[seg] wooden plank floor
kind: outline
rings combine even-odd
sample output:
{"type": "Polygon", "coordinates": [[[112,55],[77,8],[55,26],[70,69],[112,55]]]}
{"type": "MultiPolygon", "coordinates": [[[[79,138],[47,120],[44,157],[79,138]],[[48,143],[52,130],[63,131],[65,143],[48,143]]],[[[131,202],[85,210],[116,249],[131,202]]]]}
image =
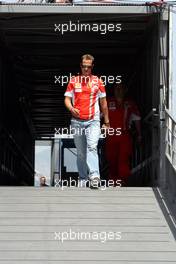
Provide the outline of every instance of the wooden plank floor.
{"type": "Polygon", "coordinates": [[[83,263],[90,264],[97,264],[101,263],[108,264],[120,263],[133,264],[163,264],[176,263],[176,242],[172,233],[164,216],[155,195],[156,189],[148,188],[109,188],[105,190],[92,190],[88,188],[66,188],[62,190],[58,188],[12,187],[0,187],[0,264],[54,264],[58,263],[69,264],[83,263]],[[74,232],[78,237],[69,237],[69,234],[74,232]],[[65,241],[60,241],[62,235],[65,241]],[[87,233],[87,237],[83,236],[87,233]]]}

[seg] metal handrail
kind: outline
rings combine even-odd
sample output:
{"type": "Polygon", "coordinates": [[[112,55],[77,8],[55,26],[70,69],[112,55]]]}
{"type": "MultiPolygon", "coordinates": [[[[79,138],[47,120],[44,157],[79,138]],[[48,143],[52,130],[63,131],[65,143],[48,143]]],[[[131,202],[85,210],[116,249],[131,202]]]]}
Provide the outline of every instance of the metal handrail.
{"type": "Polygon", "coordinates": [[[157,109],[155,108],[154,108],[143,118],[143,122],[147,122],[149,119],[150,118],[154,115],[158,116],[158,114],[156,114],[157,109]]]}
{"type": "Polygon", "coordinates": [[[95,6],[115,6],[113,5],[120,6],[144,6],[151,7],[153,6],[157,8],[156,3],[151,1],[152,2],[140,1],[142,2],[136,1],[131,1],[115,0],[111,2],[105,0],[105,1],[83,1],[77,1],[71,0],[70,2],[60,3],[54,2],[50,2],[47,0],[35,0],[27,1],[25,4],[25,0],[18,0],[15,2],[10,2],[10,0],[6,2],[0,1],[0,4],[3,5],[9,5],[7,4],[13,5],[24,4],[33,5],[38,5],[42,4],[47,5],[60,5],[77,6],[81,5],[90,6],[94,5],[95,6]]]}
{"type": "Polygon", "coordinates": [[[174,140],[176,145],[176,122],[169,112],[170,111],[166,110],[166,124],[165,122],[166,127],[166,131],[165,144],[166,144],[165,149],[165,153],[173,168],[176,172],[176,147],[174,149],[173,144],[174,140]],[[171,128],[170,128],[168,123],[170,118],[171,122],[171,128]],[[170,135],[170,140],[168,140],[169,136],[168,137],[168,132],[170,135]]]}

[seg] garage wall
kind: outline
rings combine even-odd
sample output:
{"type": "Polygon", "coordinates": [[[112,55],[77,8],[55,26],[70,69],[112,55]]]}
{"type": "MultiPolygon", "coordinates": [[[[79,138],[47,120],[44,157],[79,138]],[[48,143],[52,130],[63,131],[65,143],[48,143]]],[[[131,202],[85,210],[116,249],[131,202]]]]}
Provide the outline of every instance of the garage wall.
{"type": "Polygon", "coordinates": [[[176,123],[176,5],[170,8],[169,25],[169,32],[170,30],[169,38],[169,84],[170,88],[169,105],[169,110],[170,114],[176,123]]]}
{"type": "Polygon", "coordinates": [[[138,55],[137,56],[138,60],[136,68],[136,76],[131,86],[137,86],[136,100],[139,106],[142,116],[142,130],[143,142],[142,147],[143,148],[139,149],[140,155],[140,162],[142,169],[138,173],[138,178],[142,176],[144,185],[157,186],[159,178],[159,144],[160,146],[159,137],[159,116],[155,115],[159,110],[159,94],[160,90],[159,81],[159,17],[157,17],[154,22],[152,26],[148,31],[144,40],[143,46],[138,55]],[[156,109],[156,113],[154,113],[153,109],[156,109]]]}
{"type": "Polygon", "coordinates": [[[1,111],[0,120],[1,127],[0,134],[0,185],[33,185],[33,176],[34,140],[32,135],[28,128],[27,123],[23,114],[22,113],[22,109],[20,103],[20,96],[18,88],[13,72],[13,64],[11,60],[9,60],[7,53],[1,49],[0,62],[0,95],[1,93],[0,102],[0,107],[1,111]]]}

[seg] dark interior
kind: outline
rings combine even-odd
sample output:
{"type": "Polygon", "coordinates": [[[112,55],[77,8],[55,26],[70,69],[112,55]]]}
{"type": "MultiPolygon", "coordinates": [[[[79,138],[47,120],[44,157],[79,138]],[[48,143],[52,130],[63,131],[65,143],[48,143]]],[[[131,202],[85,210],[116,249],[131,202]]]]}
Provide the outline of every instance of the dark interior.
{"type": "MultiPolygon", "coordinates": [[[[34,173],[34,150],[35,140],[53,136],[56,128],[69,126],[70,116],[63,105],[65,86],[55,82],[55,76],[68,76],[71,72],[74,76],[80,71],[79,66],[81,56],[86,53],[92,54],[95,58],[94,74],[100,76],[105,75],[122,76],[122,81],[128,86],[129,94],[137,101],[143,119],[153,107],[158,108],[159,102],[159,63],[158,14],[68,14],[1,14],[0,23],[0,134],[1,149],[0,184],[17,185],[33,185],[34,173]],[[65,23],[71,20],[75,24],[79,19],[79,23],[122,23],[122,32],[110,32],[104,35],[99,32],[67,32],[63,35],[54,31],[54,24],[65,23]]],[[[144,138],[148,138],[148,142],[144,144],[147,149],[142,159],[150,155],[154,149],[152,140],[153,130],[146,126],[144,130],[144,138]]],[[[108,96],[112,93],[112,85],[107,83],[106,88],[108,96]]]]}

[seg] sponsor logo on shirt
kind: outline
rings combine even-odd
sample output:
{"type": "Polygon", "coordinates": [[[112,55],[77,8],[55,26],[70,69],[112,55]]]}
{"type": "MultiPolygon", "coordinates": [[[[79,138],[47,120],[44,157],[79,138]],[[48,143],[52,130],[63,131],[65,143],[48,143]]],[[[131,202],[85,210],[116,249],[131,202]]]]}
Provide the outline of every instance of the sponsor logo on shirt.
{"type": "Polygon", "coordinates": [[[98,90],[98,85],[93,85],[92,88],[95,92],[96,91],[98,90]]]}
{"type": "Polygon", "coordinates": [[[81,83],[75,83],[75,92],[82,92],[82,90],[81,83]]]}

